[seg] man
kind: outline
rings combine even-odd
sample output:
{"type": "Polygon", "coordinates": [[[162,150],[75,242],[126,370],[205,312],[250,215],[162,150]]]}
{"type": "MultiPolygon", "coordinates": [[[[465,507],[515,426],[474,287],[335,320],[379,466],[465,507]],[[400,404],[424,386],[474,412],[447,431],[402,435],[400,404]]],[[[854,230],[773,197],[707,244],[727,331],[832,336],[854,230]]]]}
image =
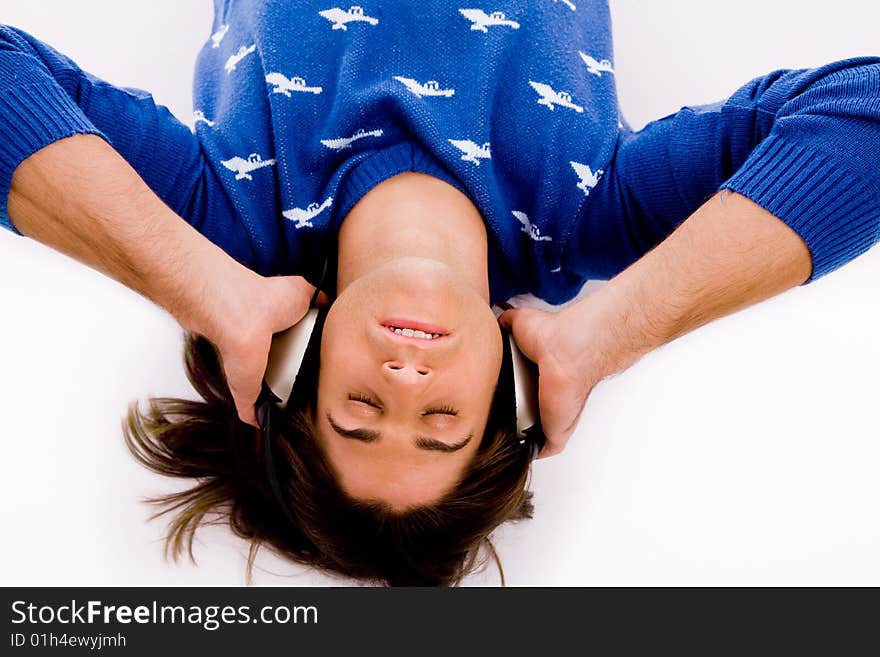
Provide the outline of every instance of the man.
{"type": "MultiPolygon", "coordinates": [[[[632,330],[631,336],[643,337],[652,333],[645,325],[623,322],[621,330],[615,330],[616,347],[624,347],[615,359],[614,349],[603,349],[602,354],[608,357],[607,364],[595,366],[595,371],[606,375],[627,366],[633,360],[650,348],[668,340],[684,330],[689,330],[713,316],[750,303],[802,282],[809,274],[802,246],[783,230],[764,234],[756,231],[763,229],[770,231],[775,224],[763,220],[761,213],[736,197],[730,197],[724,201],[719,197],[699,215],[702,219],[685,225],[679,236],[682,249],[672,252],[676,241],[672,239],[665,254],[665,263],[685,263],[688,257],[707,252],[699,247],[700,232],[687,233],[688,229],[709,228],[702,236],[708,244],[715,245],[725,226],[730,227],[730,213],[735,213],[737,221],[754,222],[755,232],[747,231],[764,251],[750,254],[760,266],[769,266],[767,255],[771,253],[780,258],[781,266],[772,266],[772,283],[755,288],[749,283],[762,277],[762,271],[743,272],[743,258],[725,263],[705,263],[710,271],[697,272],[691,267],[682,267],[686,273],[698,275],[698,280],[715,304],[707,303],[707,297],[688,299],[679,298],[673,305],[677,307],[673,316],[663,316],[668,307],[651,308],[650,303],[662,296],[649,289],[645,289],[646,282],[661,286],[667,293],[664,297],[668,299],[668,290],[677,282],[692,290],[693,286],[677,275],[665,280],[659,273],[663,272],[664,253],[658,248],[651,268],[644,273],[651,261],[647,259],[636,266],[629,275],[622,275],[620,285],[607,286],[608,291],[600,298],[608,300],[602,307],[605,313],[601,326],[613,327],[615,323],[608,318],[633,317],[629,309],[634,307],[645,311],[640,319],[649,318],[648,323],[655,331],[649,344],[634,344],[622,328],[632,330]],[[723,299],[712,292],[713,277],[729,286],[735,274],[745,275],[743,282],[732,295],[728,289],[723,299]],[[621,310],[622,306],[615,306],[610,300],[626,300],[628,310],[621,310]],[[704,315],[681,311],[682,307],[704,311],[704,315]],[[613,295],[611,290],[626,290],[613,295]],[[639,276],[639,266],[644,266],[639,276]]],[[[181,291],[159,274],[155,275],[148,269],[140,284],[135,278],[123,281],[136,289],[142,284],[159,282],[158,288],[144,287],[140,290],[173,312],[182,324],[196,326],[197,322],[211,323],[217,318],[204,317],[194,318],[193,314],[204,312],[203,299],[175,298],[175,292],[181,291]]],[[[582,404],[594,382],[589,380],[571,394],[573,398],[564,404],[557,421],[551,413],[544,412],[551,433],[555,431],[559,437],[557,445],[570,435],[582,404]]],[[[539,334],[551,319],[532,313],[513,313],[510,322],[517,337],[527,350],[531,337],[539,334]]],[[[222,258],[215,259],[210,253],[204,255],[196,248],[193,256],[180,259],[196,267],[201,257],[213,264],[203,266],[223,270],[222,258]]],[[[175,235],[169,242],[175,245],[185,244],[189,238],[183,235],[175,235]]],[[[89,151],[95,163],[112,154],[89,151]]],[[[735,239],[743,235],[744,224],[738,224],[730,239],[735,239]]],[[[264,344],[272,326],[266,319],[261,340],[264,344]]],[[[234,298],[226,287],[224,299],[234,298]]],[[[552,360],[563,362],[567,360],[558,356],[552,360]]],[[[242,297],[249,298],[254,295],[250,291],[242,297]]],[[[557,373],[551,371],[545,382],[557,373]]],[[[597,312],[600,306],[595,304],[592,312],[597,312]]],[[[572,349],[572,353],[582,353],[581,349],[572,349]]],[[[533,347],[532,351],[539,360],[541,355],[535,353],[533,347]]],[[[115,276],[121,278],[127,274],[123,273],[115,276]]],[[[585,372],[593,369],[587,365],[585,372]]],[[[72,175],[76,175],[71,171],[63,171],[72,175]]],[[[248,285],[242,281],[242,289],[248,285]]],[[[571,338],[569,334],[559,338],[571,338]]],[[[191,280],[191,275],[182,280],[191,280]]]]}

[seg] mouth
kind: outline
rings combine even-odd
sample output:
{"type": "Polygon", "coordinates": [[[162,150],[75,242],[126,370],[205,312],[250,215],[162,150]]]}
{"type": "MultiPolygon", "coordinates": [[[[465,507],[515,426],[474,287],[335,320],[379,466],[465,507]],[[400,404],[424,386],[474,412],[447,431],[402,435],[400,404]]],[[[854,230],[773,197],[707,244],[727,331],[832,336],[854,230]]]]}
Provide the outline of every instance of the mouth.
{"type": "Polygon", "coordinates": [[[446,329],[437,325],[407,319],[397,318],[382,321],[382,325],[388,332],[401,337],[428,342],[438,340],[449,335],[451,333],[446,329]]]}

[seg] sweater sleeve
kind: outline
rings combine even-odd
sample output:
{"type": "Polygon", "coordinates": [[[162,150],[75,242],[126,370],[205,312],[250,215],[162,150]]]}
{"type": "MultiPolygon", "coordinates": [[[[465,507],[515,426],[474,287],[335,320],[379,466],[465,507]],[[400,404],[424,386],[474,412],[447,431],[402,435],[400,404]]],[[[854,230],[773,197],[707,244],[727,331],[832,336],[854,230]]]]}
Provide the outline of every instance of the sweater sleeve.
{"type": "Polygon", "coordinates": [[[69,58],[24,32],[8,26],[0,25],[0,225],[20,235],[7,214],[7,200],[14,171],[23,160],[41,148],[57,140],[76,134],[93,134],[101,136],[134,168],[152,190],[176,213],[246,266],[253,266],[254,255],[250,240],[233,206],[222,190],[212,169],[207,166],[197,137],[165,107],[157,104],[149,93],[136,89],[114,86],[82,70],[69,58]]]}
{"type": "Polygon", "coordinates": [[[724,102],[688,108],[653,122],[637,132],[622,131],[606,188],[597,191],[596,206],[585,216],[572,249],[575,267],[594,274],[597,268],[610,277],[659,243],[713,194],[722,189],[735,191],[753,200],[792,228],[808,246],[813,263],[809,283],[849,262],[880,240],[880,58],[858,58],[833,63],[816,69],[776,71],[747,83],[724,102]]]}

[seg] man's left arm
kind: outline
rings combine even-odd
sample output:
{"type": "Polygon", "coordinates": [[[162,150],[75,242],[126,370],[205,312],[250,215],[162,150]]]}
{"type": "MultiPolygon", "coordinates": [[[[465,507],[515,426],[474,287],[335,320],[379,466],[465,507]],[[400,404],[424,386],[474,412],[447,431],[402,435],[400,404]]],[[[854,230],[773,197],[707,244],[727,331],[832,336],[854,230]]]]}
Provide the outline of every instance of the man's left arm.
{"type": "Polygon", "coordinates": [[[539,388],[542,426],[548,440],[541,457],[561,452],[575,428],[590,392],[601,379],[626,369],[648,352],[700,326],[775,295],[806,281],[812,268],[810,252],[799,235],[760,206],[738,193],[721,192],[705,203],[668,238],[588,297],[556,314],[525,308],[503,312],[501,322],[512,330],[520,348],[539,365],[539,388]]]}
{"type": "Polygon", "coordinates": [[[620,193],[623,206],[631,210],[624,239],[603,244],[591,239],[585,228],[578,255],[589,262],[591,249],[617,250],[628,265],[596,293],[555,315],[522,308],[501,315],[527,356],[539,363],[542,424],[548,441],[543,457],[560,452],[573,431],[590,391],[599,380],[629,367],[644,354],[706,323],[833,271],[869,248],[880,239],[880,62],[866,59],[840,62],[809,71],[776,72],[747,84],[724,104],[695,111],[687,108],[628,137],[618,153],[617,180],[609,180],[620,193]],[[714,186],[716,193],[700,205],[698,198],[714,186]]]}

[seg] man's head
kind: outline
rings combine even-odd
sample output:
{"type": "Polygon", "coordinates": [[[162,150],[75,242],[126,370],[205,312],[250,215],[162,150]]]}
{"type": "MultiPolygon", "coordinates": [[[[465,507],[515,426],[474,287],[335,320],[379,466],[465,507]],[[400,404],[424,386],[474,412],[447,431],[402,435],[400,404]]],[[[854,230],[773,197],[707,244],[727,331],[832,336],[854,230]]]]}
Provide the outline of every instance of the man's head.
{"type": "Polygon", "coordinates": [[[203,337],[188,333],[184,348],[187,377],[205,402],[164,398],[152,399],[145,413],[135,403],[130,407],[124,436],[131,453],[145,466],[160,474],[198,480],[191,488],[150,500],[162,508],[156,515],[173,513],[166,547],[176,557],[192,547],[195,532],[207,515],[221,514],[236,534],[251,541],[248,569],[250,573],[258,547],[265,544],[294,561],[349,576],[394,585],[453,585],[477,566],[482,546],[492,551],[489,535],[502,522],[532,517],[531,494],[526,489],[532,451],[516,439],[510,348],[504,347],[500,372],[490,386],[492,393],[482,437],[469,461],[463,465],[455,482],[438,498],[418,504],[396,505],[376,494],[359,499],[345,486],[316,434],[316,394],[322,345],[307,355],[286,410],[274,416],[268,444],[254,427],[240,421],[215,347],[203,337]],[[267,453],[274,450],[277,480],[286,505],[281,507],[267,476],[267,453]]]}
{"type": "Polygon", "coordinates": [[[215,348],[202,337],[191,337],[186,346],[187,374],[207,403],[155,399],[146,415],[130,410],[126,440],[138,460],[159,473],[200,479],[194,488],[156,500],[176,512],[168,541],[179,551],[208,512],[226,508],[232,530],[258,544],[267,543],[289,558],[350,576],[398,584],[452,584],[470,571],[482,546],[499,523],[531,516],[530,494],[525,490],[532,450],[516,439],[511,355],[489,304],[486,226],[473,202],[455,186],[429,176],[407,171],[375,186],[348,212],[338,232],[337,297],[316,332],[284,413],[273,414],[267,443],[256,428],[240,421],[215,348]]]}
{"type": "Polygon", "coordinates": [[[502,345],[500,329],[489,303],[487,230],[479,210],[465,193],[449,182],[422,173],[404,172],[374,185],[345,215],[338,233],[336,280],[337,297],[330,310],[323,335],[314,434],[343,489],[355,499],[380,503],[398,511],[434,503],[460,482],[481,443],[501,363],[502,345]]]}
{"type": "Polygon", "coordinates": [[[501,365],[502,347],[500,327],[487,304],[448,267],[436,261],[413,257],[393,260],[352,282],[334,302],[324,323],[314,424],[315,437],[344,490],[355,499],[384,503],[397,511],[429,504],[440,499],[460,481],[481,444],[501,365]]]}

